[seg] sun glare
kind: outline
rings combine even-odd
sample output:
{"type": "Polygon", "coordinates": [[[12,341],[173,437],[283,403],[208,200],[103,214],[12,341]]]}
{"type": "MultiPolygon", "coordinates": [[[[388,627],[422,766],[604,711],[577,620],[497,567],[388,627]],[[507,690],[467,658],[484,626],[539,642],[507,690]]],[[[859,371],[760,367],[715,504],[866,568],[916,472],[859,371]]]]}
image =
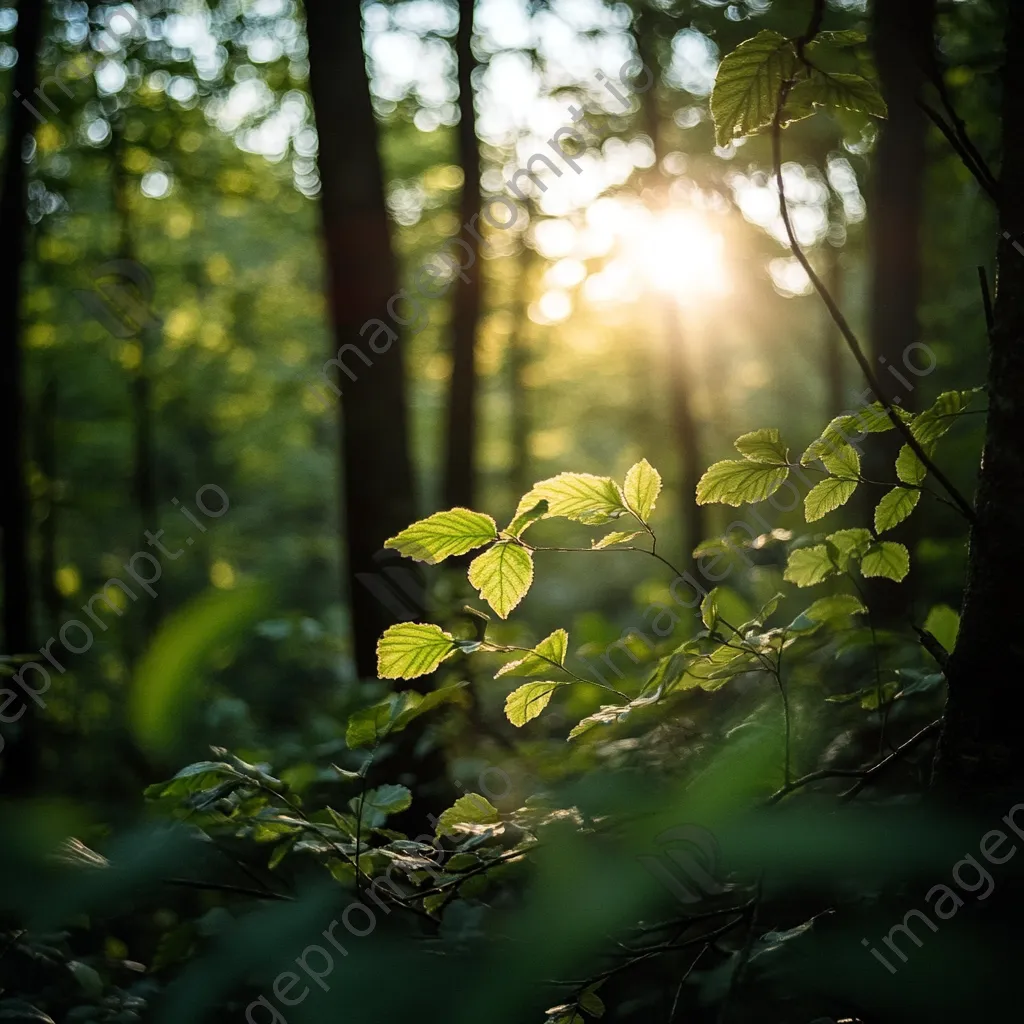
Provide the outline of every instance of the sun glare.
{"type": "Polygon", "coordinates": [[[671,210],[634,221],[627,248],[629,260],[650,287],[675,296],[681,301],[692,301],[704,296],[725,294],[729,289],[729,282],[724,260],[724,240],[721,234],[713,229],[697,211],[671,210]]]}

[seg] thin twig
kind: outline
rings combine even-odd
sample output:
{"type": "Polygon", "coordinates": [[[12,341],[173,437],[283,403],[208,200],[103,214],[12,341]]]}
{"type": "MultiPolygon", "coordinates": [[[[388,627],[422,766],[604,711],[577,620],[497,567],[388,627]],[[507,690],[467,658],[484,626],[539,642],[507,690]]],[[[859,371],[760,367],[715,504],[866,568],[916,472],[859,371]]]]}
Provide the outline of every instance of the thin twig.
{"type": "Polygon", "coordinates": [[[294,897],[269,890],[262,890],[230,884],[180,878],[167,878],[162,880],[167,884],[201,890],[216,891],[248,896],[260,899],[283,901],[293,901],[294,897]]]}
{"type": "Polygon", "coordinates": [[[907,425],[899,416],[896,409],[879,384],[872,367],[862,349],[858,339],[830,293],[812,267],[795,234],[788,207],[782,170],[782,129],[785,104],[793,84],[792,80],[788,79],[782,83],[772,128],[773,162],[779,197],[780,212],[792,252],[804,270],[815,290],[819,295],[862,371],[870,387],[884,408],[890,420],[920,461],[942,486],[967,520],[974,526],[977,519],[974,509],[927,453],[907,425]]]}
{"type": "Polygon", "coordinates": [[[998,194],[994,181],[990,180],[987,169],[983,163],[979,165],[972,154],[971,149],[951,126],[924,100],[918,99],[917,104],[943,135],[959,157],[961,161],[985,192],[994,202],[998,202],[998,194]]]}

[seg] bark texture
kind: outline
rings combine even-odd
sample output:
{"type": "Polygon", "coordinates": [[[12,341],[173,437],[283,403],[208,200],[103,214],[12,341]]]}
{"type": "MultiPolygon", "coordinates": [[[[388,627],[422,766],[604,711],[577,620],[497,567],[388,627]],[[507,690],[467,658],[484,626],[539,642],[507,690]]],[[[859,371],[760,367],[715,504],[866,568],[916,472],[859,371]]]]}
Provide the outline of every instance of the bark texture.
{"type": "Polygon", "coordinates": [[[397,319],[410,317],[401,307],[384,193],[377,124],[373,112],[363,46],[360,4],[335,0],[306,0],[310,58],[310,86],[319,138],[319,168],[322,185],[321,204],[327,275],[327,294],[334,336],[332,356],[350,370],[353,380],[336,365],[341,395],[342,536],[356,665],[361,677],[376,675],[376,639],[395,618],[358,578],[376,578],[380,568],[375,557],[385,540],[416,519],[407,432],[406,382],[401,341],[395,335],[397,319]]]}

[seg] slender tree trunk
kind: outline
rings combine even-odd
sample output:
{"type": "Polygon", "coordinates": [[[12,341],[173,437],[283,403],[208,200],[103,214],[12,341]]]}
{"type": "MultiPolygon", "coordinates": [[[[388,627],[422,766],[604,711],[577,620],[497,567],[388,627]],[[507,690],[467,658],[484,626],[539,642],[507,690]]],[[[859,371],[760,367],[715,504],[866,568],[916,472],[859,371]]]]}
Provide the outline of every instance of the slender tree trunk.
{"type": "MultiPolygon", "coordinates": [[[[476,482],[474,459],[477,433],[475,345],[481,307],[482,275],[478,242],[472,233],[467,231],[460,235],[461,243],[469,247],[468,253],[459,245],[461,262],[469,266],[456,281],[453,291],[452,324],[452,365],[448,411],[444,501],[447,507],[472,507],[476,482]]],[[[475,0],[459,0],[459,24],[456,41],[456,51],[460,118],[458,132],[461,165],[464,177],[460,205],[460,224],[477,223],[481,207],[481,161],[476,129],[476,116],[472,77],[477,64],[472,48],[475,0]]]]}
{"type": "Polygon", "coordinates": [[[327,293],[334,333],[334,347],[354,346],[364,358],[348,349],[341,354],[358,378],[345,385],[341,403],[341,449],[344,525],[343,536],[356,665],[362,677],[376,675],[376,639],[394,618],[358,580],[360,574],[377,574],[379,566],[374,558],[386,539],[416,519],[407,431],[407,401],[402,345],[373,324],[360,333],[369,320],[377,320],[390,327],[388,302],[394,310],[397,280],[384,194],[377,125],[372,108],[363,44],[360,4],[335,0],[306,0],[310,60],[310,86],[319,137],[319,168],[322,184],[322,214],[327,270],[327,293]]]}
{"type": "Polygon", "coordinates": [[[666,357],[672,421],[678,448],[680,472],[679,477],[683,533],[684,569],[693,571],[695,563],[691,553],[706,536],[706,525],[703,507],[696,503],[696,487],[705,467],[702,451],[700,428],[695,414],[689,364],[679,311],[672,299],[664,296],[662,310],[667,348],[666,357]]]}
{"type": "MultiPolygon", "coordinates": [[[[38,122],[18,98],[31,98],[37,85],[37,56],[42,36],[43,0],[23,0],[18,6],[18,19],[13,42],[18,55],[8,107],[10,111],[3,157],[3,178],[0,186],[0,394],[0,480],[5,491],[0,506],[0,551],[3,559],[4,649],[11,654],[26,653],[32,649],[32,637],[29,553],[29,502],[24,469],[25,417],[21,340],[23,273],[28,236],[27,205],[27,169],[22,150],[38,122]]],[[[38,770],[38,732],[34,701],[25,701],[26,709],[14,729],[3,727],[5,769],[0,777],[0,789],[10,794],[28,794],[34,789],[38,770]]]]}
{"type": "MultiPolygon", "coordinates": [[[[915,366],[922,364],[913,347],[921,339],[917,313],[921,291],[921,233],[926,152],[927,120],[917,104],[923,80],[926,56],[931,53],[935,0],[875,0],[872,16],[872,43],[881,84],[890,114],[883,124],[873,163],[869,224],[872,264],[870,337],[879,381],[888,398],[908,409],[916,406],[916,377],[906,368],[905,359],[915,366]],[[912,385],[910,389],[892,373],[893,369],[912,385]]],[[[914,574],[900,586],[883,579],[866,580],[866,592],[877,624],[904,625],[913,600],[914,574]]],[[[901,443],[894,431],[876,438],[866,452],[865,474],[870,480],[895,481],[894,465],[901,443]]],[[[917,520],[912,518],[886,537],[912,548],[917,520]]],[[[868,486],[864,491],[871,513],[885,490],[868,486]]]]}
{"type": "Polygon", "coordinates": [[[988,374],[988,419],[976,502],[977,522],[971,532],[969,565],[959,636],[946,673],[949,686],[945,722],[936,765],[936,781],[941,790],[961,793],[1008,787],[1017,799],[1024,774],[1024,747],[1019,730],[1024,712],[1024,689],[1021,684],[1024,649],[1020,624],[1024,617],[1024,533],[1020,525],[1024,503],[1024,257],[1015,248],[1024,235],[1024,4],[1010,3],[1005,6],[1007,16],[1002,118],[1003,156],[1000,193],[1001,238],[997,254],[997,287],[988,374]]]}
{"type": "Polygon", "coordinates": [[[531,423],[528,392],[525,379],[527,369],[531,361],[529,340],[530,324],[527,314],[530,290],[531,250],[524,244],[517,259],[518,269],[512,311],[514,321],[508,345],[508,382],[510,399],[511,457],[509,476],[509,485],[514,497],[523,494],[530,488],[529,471],[529,443],[531,423]]]}

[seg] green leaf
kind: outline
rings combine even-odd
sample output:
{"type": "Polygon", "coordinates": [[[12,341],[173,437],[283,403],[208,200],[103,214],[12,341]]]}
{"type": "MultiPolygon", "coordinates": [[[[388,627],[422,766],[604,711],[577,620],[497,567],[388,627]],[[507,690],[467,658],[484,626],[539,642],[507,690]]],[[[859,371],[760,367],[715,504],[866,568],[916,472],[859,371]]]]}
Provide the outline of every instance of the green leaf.
{"type": "Polygon", "coordinates": [[[701,603],[700,609],[702,621],[707,629],[713,631],[716,626],[718,618],[718,588],[716,587],[706,594],[701,603]]]}
{"type": "Polygon", "coordinates": [[[815,68],[792,88],[787,100],[786,113],[788,119],[798,119],[808,116],[818,107],[849,110],[881,118],[887,117],[887,106],[877,87],[862,75],[850,73],[831,73],[815,68]]]}
{"type": "Polygon", "coordinates": [[[648,522],[656,504],[658,495],[662,492],[662,476],[646,459],[642,459],[635,465],[630,467],[623,485],[623,495],[627,504],[644,522],[648,522]]]}
{"type": "Polygon", "coordinates": [[[623,493],[626,502],[642,521],[647,523],[653,511],[662,487],[662,481],[659,472],[651,466],[645,458],[630,468],[624,480],[623,493]]]}
{"type": "Polygon", "coordinates": [[[897,458],[895,466],[897,477],[903,483],[914,485],[920,485],[926,477],[927,470],[923,462],[908,444],[904,444],[901,449],[897,458]]]}
{"type": "Polygon", "coordinates": [[[605,1012],[605,1005],[602,999],[596,994],[596,990],[600,984],[603,984],[603,980],[589,986],[581,992],[578,998],[578,1003],[581,1009],[594,1018],[601,1018],[605,1012]]]}
{"type": "Polygon", "coordinates": [[[199,698],[204,675],[220,651],[242,637],[246,630],[264,615],[270,600],[270,592],[262,584],[246,584],[232,590],[210,590],[181,607],[164,620],[135,670],[129,701],[131,727],[137,741],[147,752],[168,755],[183,736],[189,717],[187,712],[199,698]]]}
{"type": "Polygon", "coordinates": [[[389,784],[367,791],[362,797],[356,797],[349,801],[349,806],[354,813],[358,813],[362,803],[362,821],[365,827],[374,828],[383,825],[388,816],[408,809],[412,802],[412,795],[409,789],[404,786],[396,784],[389,784]]]}
{"type": "Polygon", "coordinates": [[[702,476],[697,486],[697,504],[721,503],[733,506],[761,501],[773,494],[789,476],[789,469],[784,466],[779,467],[746,460],[742,461],[727,460],[715,463],[702,476]]]}
{"type": "Polygon", "coordinates": [[[873,543],[861,560],[860,571],[864,577],[884,577],[900,583],[910,571],[910,561],[908,549],[902,544],[888,541],[873,543]]]}
{"type": "Polygon", "coordinates": [[[549,702],[557,687],[566,684],[550,681],[525,683],[514,690],[506,697],[504,709],[507,718],[514,726],[521,727],[531,720],[539,716],[549,702]]]}
{"type": "Polygon", "coordinates": [[[469,699],[465,691],[469,681],[462,681],[430,691],[424,695],[409,690],[403,693],[402,706],[397,711],[391,723],[389,732],[401,731],[412,721],[437,707],[447,704],[468,705],[469,699]]]}
{"type": "MultiPolygon", "coordinates": [[[[439,816],[436,826],[436,835],[459,835],[459,825],[484,826],[500,823],[498,810],[482,794],[468,793],[457,800],[454,805],[446,810],[439,816]]],[[[461,831],[474,831],[472,827],[461,831]]]]}
{"type": "Polygon", "coordinates": [[[626,543],[641,535],[640,531],[635,532],[612,532],[601,538],[592,542],[592,550],[598,550],[603,549],[617,544],[626,543]]]}
{"type": "Polygon", "coordinates": [[[532,507],[516,515],[507,528],[503,532],[512,537],[521,537],[525,529],[548,514],[549,510],[548,500],[542,499],[532,507]]]}
{"type": "Polygon", "coordinates": [[[481,597],[488,602],[495,612],[503,619],[516,607],[528,591],[533,579],[533,560],[529,551],[514,542],[501,541],[474,559],[469,568],[468,577],[470,583],[478,590],[481,597]]]}
{"type": "Polygon", "coordinates": [[[929,612],[924,624],[924,629],[931,633],[947,652],[952,653],[954,648],[960,625],[960,615],[952,608],[945,604],[934,606],[929,612]]]}
{"type": "Polygon", "coordinates": [[[808,523],[815,521],[845,504],[852,496],[858,485],[858,481],[830,476],[813,487],[805,497],[805,518],[808,523]]]}
{"type": "Polygon", "coordinates": [[[819,457],[829,472],[837,477],[845,479],[855,479],[859,477],[861,464],[858,451],[848,442],[844,440],[837,440],[833,443],[829,443],[825,445],[819,457]]]}
{"type": "Polygon", "coordinates": [[[506,664],[496,673],[495,678],[507,675],[526,677],[549,674],[553,665],[564,666],[568,643],[568,633],[563,629],[557,629],[533,648],[533,652],[506,664]]]}
{"type": "Polygon", "coordinates": [[[564,473],[539,482],[520,501],[516,514],[518,516],[528,509],[532,508],[542,499],[548,501],[549,507],[545,517],[561,517],[591,525],[601,525],[628,513],[623,496],[618,486],[611,478],[577,473],[564,473]]]}
{"type": "Polygon", "coordinates": [[[489,516],[463,508],[455,508],[448,511],[439,512],[413,524],[385,542],[384,547],[397,550],[404,556],[430,564],[436,564],[449,557],[463,554],[497,539],[496,522],[489,516]]]}
{"type": "Polygon", "coordinates": [[[789,460],[789,450],[782,442],[777,428],[763,428],[742,435],[734,441],[734,446],[746,458],[755,462],[776,465],[787,465],[789,460]]]}
{"type": "Polygon", "coordinates": [[[789,627],[791,631],[808,633],[813,632],[821,625],[856,614],[865,614],[868,610],[856,596],[847,594],[839,594],[818,599],[798,616],[789,627]]]}
{"type": "Polygon", "coordinates": [[[875,533],[881,533],[893,528],[908,517],[913,511],[920,499],[921,491],[899,487],[895,487],[883,496],[876,507],[874,514],[875,533]]]}
{"type": "Polygon", "coordinates": [[[939,395],[931,407],[914,418],[911,424],[911,433],[930,454],[931,447],[952,427],[956,420],[968,407],[976,394],[982,389],[976,388],[971,390],[945,392],[939,395]]]}
{"type": "Polygon", "coordinates": [[[778,32],[763,30],[754,37],[743,42],[723,58],[719,67],[710,103],[716,131],[716,143],[724,147],[733,137],[750,135],[772,122],[783,82],[796,76],[799,66],[793,44],[778,32]]]}
{"type": "Polygon", "coordinates": [[[867,43],[867,35],[861,31],[852,29],[820,32],[806,48],[806,53],[813,54],[820,46],[830,46],[836,48],[846,48],[860,46],[867,43]]]}
{"type": "Polygon", "coordinates": [[[814,546],[799,548],[790,552],[783,579],[800,587],[809,587],[821,582],[837,571],[826,545],[820,544],[814,546]]]}
{"type": "Polygon", "coordinates": [[[453,637],[434,624],[424,624],[409,622],[395,625],[388,628],[377,642],[378,676],[383,679],[411,679],[433,672],[444,660],[457,650],[453,637]]]}
{"type": "Polygon", "coordinates": [[[844,573],[848,568],[852,560],[859,560],[869,548],[874,539],[870,531],[864,528],[852,528],[834,532],[826,537],[826,543],[832,549],[831,553],[839,571],[844,573]]]}

